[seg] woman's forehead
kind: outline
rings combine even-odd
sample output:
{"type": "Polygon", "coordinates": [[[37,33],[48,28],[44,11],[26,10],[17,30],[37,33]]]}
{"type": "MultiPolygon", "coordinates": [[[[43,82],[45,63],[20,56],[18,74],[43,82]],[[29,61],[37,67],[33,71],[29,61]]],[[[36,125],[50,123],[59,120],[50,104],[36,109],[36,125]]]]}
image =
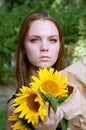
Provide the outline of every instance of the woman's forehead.
{"type": "Polygon", "coordinates": [[[28,31],[29,36],[30,35],[41,34],[45,35],[43,34],[47,35],[45,34],[58,35],[59,33],[59,32],[55,24],[53,24],[55,23],[49,20],[38,19],[40,20],[36,20],[32,22],[28,31]]]}

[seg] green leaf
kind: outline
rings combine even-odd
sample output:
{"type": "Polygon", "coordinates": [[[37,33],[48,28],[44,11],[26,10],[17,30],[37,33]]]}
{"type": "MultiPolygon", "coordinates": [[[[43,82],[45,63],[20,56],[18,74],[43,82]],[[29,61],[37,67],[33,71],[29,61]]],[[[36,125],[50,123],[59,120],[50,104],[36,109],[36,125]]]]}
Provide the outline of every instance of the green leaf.
{"type": "Polygon", "coordinates": [[[68,122],[68,118],[67,114],[63,111],[64,117],[61,121],[60,123],[61,129],[62,130],[67,130],[68,122]]]}
{"type": "Polygon", "coordinates": [[[41,91],[38,87],[38,91],[40,95],[44,100],[45,102],[48,101],[48,100],[44,93],[42,92],[41,91]]]}
{"type": "Polygon", "coordinates": [[[46,103],[46,101],[50,103],[55,112],[56,112],[57,108],[58,104],[59,106],[58,100],[59,99],[57,99],[53,96],[50,94],[45,94],[42,92],[41,91],[38,87],[38,91],[40,95],[44,100],[46,103]]]}
{"type": "Polygon", "coordinates": [[[55,97],[50,94],[45,94],[46,98],[47,96],[48,101],[51,105],[55,112],[56,112],[57,108],[59,104],[58,105],[58,101],[55,97]]]}
{"type": "Polygon", "coordinates": [[[65,118],[63,118],[60,123],[61,129],[62,130],[67,130],[68,122],[69,121],[65,119],[65,118]]]}
{"type": "Polygon", "coordinates": [[[68,97],[66,96],[64,97],[58,97],[58,100],[59,104],[60,104],[65,101],[68,97]]]}
{"type": "Polygon", "coordinates": [[[63,111],[64,117],[67,121],[68,119],[68,118],[67,114],[63,111]]]}

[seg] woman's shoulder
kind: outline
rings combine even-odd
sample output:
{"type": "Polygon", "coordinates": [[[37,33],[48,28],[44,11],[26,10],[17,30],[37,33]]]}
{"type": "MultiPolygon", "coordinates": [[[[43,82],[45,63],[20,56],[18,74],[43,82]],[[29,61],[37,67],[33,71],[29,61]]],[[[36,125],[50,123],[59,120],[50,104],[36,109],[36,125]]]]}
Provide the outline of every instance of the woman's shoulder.
{"type": "Polygon", "coordinates": [[[6,109],[6,115],[5,122],[4,127],[5,125],[5,130],[11,130],[11,123],[8,119],[8,118],[12,113],[14,109],[15,108],[11,105],[14,103],[14,99],[12,98],[8,101],[6,109]]]}
{"type": "Polygon", "coordinates": [[[7,111],[8,116],[9,115],[13,112],[14,108],[12,105],[14,102],[15,94],[13,95],[12,96],[8,101],[7,104],[7,110],[6,108],[7,111]]]}
{"type": "Polygon", "coordinates": [[[13,94],[11,98],[8,100],[7,104],[11,103],[15,97],[15,94],[13,94]]]}
{"type": "Polygon", "coordinates": [[[7,107],[7,111],[8,115],[13,112],[14,108],[12,105],[14,103],[14,99],[10,99],[8,102],[7,107]]]}

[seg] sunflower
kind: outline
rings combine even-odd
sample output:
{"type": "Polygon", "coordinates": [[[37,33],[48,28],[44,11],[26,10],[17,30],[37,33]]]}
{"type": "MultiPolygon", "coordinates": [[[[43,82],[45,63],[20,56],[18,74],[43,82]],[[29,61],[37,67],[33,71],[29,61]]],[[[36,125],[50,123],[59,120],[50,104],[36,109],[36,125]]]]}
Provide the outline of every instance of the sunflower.
{"type": "Polygon", "coordinates": [[[43,100],[37,91],[37,90],[32,89],[25,86],[24,85],[21,89],[20,87],[20,92],[16,94],[16,99],[15,97],[13,106],[15,106],[14,113],[16,113],[14,114],[19,113],[19,118],[27,120],[28,123],[32,123],[33,125],[39,122],[39,120],[40,118],[43,122],[45,115],[46,117],[46,108],[44,100],[43,100]]]}
{"type": "Polygon", "coordinates": [[[17,114],[19,113],[15,114],[13,112],[11,116],[9,116],[9,120],[14,122],[12,126],[11,125],[12,130],[32,130],[32,126],[31,128],[28,123],[24,120],[19,118],[19,114],[17,114]]]}
{"type": "Polygon", "coordinates": [[[40,69],[39,69],[38,73],[38,77],[34,76],[32,76],[33,83],[32,81],[30,84],[30,86],[35,89],[40,88],[40,89],[44,94],[48,94],[46,93],[53,95],[55,97],[62,97],[67,96],[68,91],[67,84],[67,78],[66,76],[62,77],[62,71],[59,71],[58,73],[57,69],[54,73],[54,68],[50,68],[49,70],[45,67],[40,69]]]}

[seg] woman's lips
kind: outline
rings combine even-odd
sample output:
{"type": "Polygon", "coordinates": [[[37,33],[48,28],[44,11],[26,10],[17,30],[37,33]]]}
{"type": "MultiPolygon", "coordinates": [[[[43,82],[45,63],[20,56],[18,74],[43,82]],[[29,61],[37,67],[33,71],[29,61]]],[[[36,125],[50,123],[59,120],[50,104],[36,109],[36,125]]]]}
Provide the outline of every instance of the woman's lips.
{"type": "Polygon", "coordinates": [[[47,61],[51,58],[48,56],[42,56],[38,58],[42,61],[47,61]]]}

